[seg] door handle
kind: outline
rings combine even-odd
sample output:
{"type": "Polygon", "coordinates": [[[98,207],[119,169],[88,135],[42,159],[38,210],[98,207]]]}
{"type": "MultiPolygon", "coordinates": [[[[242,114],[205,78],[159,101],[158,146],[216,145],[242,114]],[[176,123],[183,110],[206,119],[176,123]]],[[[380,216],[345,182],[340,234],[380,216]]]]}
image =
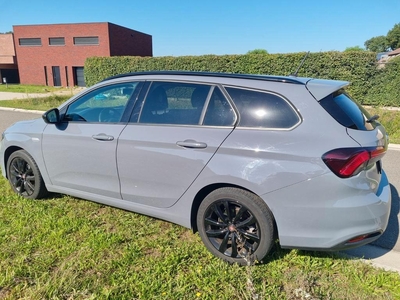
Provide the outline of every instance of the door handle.
{"type": "Polygon", "coordinates": [[[92,137],[93,139],[101,141],[113,141],[114,139],[114,137],[112,136],[101,133],[102,134],[94,135],[92,137]]]}
{"type": "Polygon", "coordinates": [[[203,142],[198,142],[194,140],[187,140],[183,141],[178,141],[176,144],[179,146],[186,148],[192,148],[203,149],[207,147],[207,144],[203,142]]]}

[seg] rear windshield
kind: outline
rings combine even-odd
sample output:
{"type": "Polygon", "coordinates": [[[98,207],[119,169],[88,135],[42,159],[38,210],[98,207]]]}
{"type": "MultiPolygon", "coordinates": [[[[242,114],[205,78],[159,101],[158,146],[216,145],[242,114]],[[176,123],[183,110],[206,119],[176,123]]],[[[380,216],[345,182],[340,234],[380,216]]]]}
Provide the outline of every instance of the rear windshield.
{"type": "Polygon", "coordinates": [[[368,122],[366,121],[372,117],[361,105],[359,105],[356,101],[352,99],[342,90],[340,90],[326,97],[320,101],[321,106],[339,123],[344,126],[348,128],[359,130],[373,130],[377,124],[374,122],[368,122]]]}

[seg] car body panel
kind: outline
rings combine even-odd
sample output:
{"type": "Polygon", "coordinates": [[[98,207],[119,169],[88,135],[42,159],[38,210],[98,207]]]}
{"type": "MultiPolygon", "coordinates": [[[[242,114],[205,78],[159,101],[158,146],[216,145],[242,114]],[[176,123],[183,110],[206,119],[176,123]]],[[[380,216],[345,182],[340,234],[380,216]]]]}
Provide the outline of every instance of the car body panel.
{"type": "Polygon", "coordinates": [[[117,156],[122,198],[125,200],[156,207],[170,207],[178,200],[205,167],[220,145],[231,132],[234,127],[211,128],[202,128],[202,126],[172,126],[166,125],[160,126],[140,124],[126,126],[119,139],[117,156]],[[188,141],[188,147],[181,146],[177,143],[188,141]]]}
{"type": "MultiPolygon", "coordinates": [[[[277,223],[281,247],[291,248],[314,249],[324,250],[331,249],[335,250],[337,245],[341,245],[346,241],[357,236],[374,232],[383,232],[387,227],[391,204],[391,190],[386,176],[384,172],[377,195],[372,191],[368,185],[364,183],[364,174],[360,174],[354,178],[343,180],[329,173],[271,193],[260,196],[267,203],[273,212],[277,223]],[[299,227],[299,219],[303,220],[299,227]],[[347,180],[347,185],[341,182],[347,180]]],[[[379,238],[378,234],[375,239],[379,238]]]]}
{"type": "Polygon", "coordinates": [[[120,198],[120,187],[115,156],[117,147],[118,138],[122,130],[127,125],[121,124],[106,124],[79,122],[70,122],[57,125],[49,124],[44,130],[42,139],[43,155],[50,182],[53,186],[58,186],[116,198],[120,198]],[[101,135],[112,137],[112,140],[98,140],[93,137],[101,135]]]}

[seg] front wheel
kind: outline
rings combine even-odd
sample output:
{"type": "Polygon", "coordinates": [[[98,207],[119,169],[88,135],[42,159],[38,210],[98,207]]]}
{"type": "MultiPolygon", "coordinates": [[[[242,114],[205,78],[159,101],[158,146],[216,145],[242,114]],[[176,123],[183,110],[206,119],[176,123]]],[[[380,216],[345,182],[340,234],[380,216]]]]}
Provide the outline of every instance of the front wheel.
{"type": "Polygon", "coordinates": [[[273,245],[274,227],[273,217],[271,212],[265,203],[257,196],[247,191],[240,189],[227,187],[218,189],[210,193],[203,201],[200,205],[197,216],[197,222],[198,230],[203,242],[210,252],[226,261],[243,265],[250,265],[256,260],[261,261],[267,254],[273,245]]]}
{"type": "Polygon", "coordinates": [[[9,181],[13,190],[20,195],[26,198],[31,199],[38,199],[42,198],[48,194],[48,192],[46,188],[42,177],[34,159],[24,150],[20,150],[11,154],[7,162],[7,172],[9,181]]]}

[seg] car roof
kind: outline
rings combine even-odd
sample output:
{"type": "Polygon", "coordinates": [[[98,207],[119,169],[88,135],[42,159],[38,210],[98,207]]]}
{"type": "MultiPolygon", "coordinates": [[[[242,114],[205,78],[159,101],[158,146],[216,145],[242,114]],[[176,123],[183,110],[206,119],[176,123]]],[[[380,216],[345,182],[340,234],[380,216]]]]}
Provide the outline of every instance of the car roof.
{"type": "Polygon", "coordinates": [[[248,74],[229,73],[207,72],[183,71],[149,71],[147,72],[138,72],[122,74],[110,77],[103,80],[104,81],[120,78],[128,77],[133,76],[156,75],[170,75],[193,76],[215,77],[232,78],[243,79],[260,80],[267,81],[282,82],[305,85],[307,81],[307,78],[303,78],[291,76],[274,76],[270,75],[248,74]]]}
{"type": "Polygon", "coordinates": [[[317,101],[318,101],[330,94],[349,85],[349,82],[345,81],[323,79],[319,79],[291,76],[275,76],[271,75],[249,74],[229,73],[185,71],[148,71],[144,72],[138,72],[121,74],[104,79],[102,82],[123,78],[141,76],[186,76],[225,78],[255,80],[273,82],[286,83],[306,86],[309,91],[317,101]]]}

